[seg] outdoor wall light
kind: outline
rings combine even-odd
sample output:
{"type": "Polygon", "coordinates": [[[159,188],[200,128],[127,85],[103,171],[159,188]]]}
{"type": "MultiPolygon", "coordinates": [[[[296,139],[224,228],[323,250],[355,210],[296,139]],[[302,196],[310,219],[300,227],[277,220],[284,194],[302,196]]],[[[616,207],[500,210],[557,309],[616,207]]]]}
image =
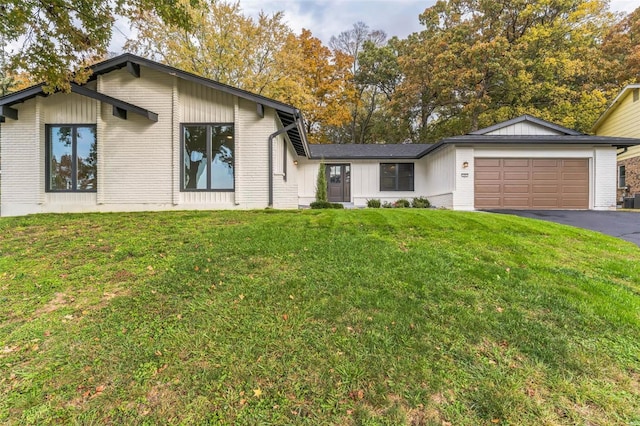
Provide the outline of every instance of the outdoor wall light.
{"type": "Polygon", "coordinates": [[[297,166],[298,165],[298,161],[296,159],[295,161],[294,159],[293,164],[297,166]]]}
{"type": "Polygon", "coordinates": [[[466,161],[462,163],[462,167],[466,169],[467,167],[468,169],[469,163],[466,161]]]}

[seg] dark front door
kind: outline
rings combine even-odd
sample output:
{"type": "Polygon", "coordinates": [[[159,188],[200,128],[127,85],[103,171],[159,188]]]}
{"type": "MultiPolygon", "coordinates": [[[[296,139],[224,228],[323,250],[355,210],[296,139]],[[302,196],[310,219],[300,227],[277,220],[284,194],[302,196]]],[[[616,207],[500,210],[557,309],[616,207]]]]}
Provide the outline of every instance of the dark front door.
{"type": "Polygon", "coordinates": [[[328,201],[333,202],[350,202],[350,164],[331,164],[326,166],[327,186],[327,191],[328,201]]]}

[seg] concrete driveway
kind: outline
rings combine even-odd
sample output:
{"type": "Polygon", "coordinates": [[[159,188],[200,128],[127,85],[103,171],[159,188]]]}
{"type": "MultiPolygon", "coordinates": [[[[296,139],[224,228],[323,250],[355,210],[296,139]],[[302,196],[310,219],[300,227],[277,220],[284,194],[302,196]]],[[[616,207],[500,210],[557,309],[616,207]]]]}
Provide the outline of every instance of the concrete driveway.
{"type": "Polygon", "coordinates": [[[632,242],[640,247],[640,209],[638,212],[608,211],[569,211],[547,210],[497,210],[492,213],[510,214],[524,217],[531,218],[559,223],[596,231],[632,242]]]}

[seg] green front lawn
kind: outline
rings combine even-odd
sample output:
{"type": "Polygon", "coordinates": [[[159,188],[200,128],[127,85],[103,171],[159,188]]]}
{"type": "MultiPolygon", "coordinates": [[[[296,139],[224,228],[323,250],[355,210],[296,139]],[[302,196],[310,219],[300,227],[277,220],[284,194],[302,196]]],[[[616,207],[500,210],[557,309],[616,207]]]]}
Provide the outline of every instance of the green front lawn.
{"type": "Polygon", "coordinates": [[[503,215],[410,209],[339,211],[174,212],[125,214],[47,215],[0,219],[0,423],[19,424],[200,424],[529,425],[553,424],[640,425],[640,249],[628,242],[573,228],[503,215]]]}

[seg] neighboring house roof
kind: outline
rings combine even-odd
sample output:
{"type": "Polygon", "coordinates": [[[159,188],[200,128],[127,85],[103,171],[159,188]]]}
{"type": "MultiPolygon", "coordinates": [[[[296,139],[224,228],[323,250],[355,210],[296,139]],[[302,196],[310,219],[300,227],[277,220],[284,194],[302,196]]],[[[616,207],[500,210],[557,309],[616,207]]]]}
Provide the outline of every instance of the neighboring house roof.
{"type": "Polygon", "coordinates": [[[495,131],[521,123],[529,123],[549,130],[555,133],[575,136],[583,134],[576,131],[556,124],[548,121],[544,120],[526,114],[519,117],[509,120],[469,133],[471,135],[486,135],[495,131]]]}
{"type": "MultiPolygon", "coordinates": [[[[119,69],[125,68],[138,78],[140,74],[140,65],[196,83],[255,102],[258,106],[258,114],[264,106],[274,108],[283,126],[286,127],[293,123],[298,123],[286,132],[298,155],[305,156],[309,153],[305,130],[302,121],[302,113],[297,108],[275,100],[224,84],[166,65],[128,53],[126,53],[96,64],[90,67],[93,73],[89,81],[95,80],[97,76],[119,69]]],[[[114,106],[114,114],[126,119],[126,111],[142,114],[153,120],[154,115],[157,121],[157,115],[147,110],[78,85],[72,85],[71,91],[85,96],[89,96],[114,106]]],[[[17,117],[17,111],[10,106],[37,96],[46,96],[44,89],[44,84],[40,84],[0,98],[0,118],[6,117],[11,118],[17,117]]]]}
{"type": "Polygon", "coordinates": [[[424,152],[434,145],[431,144],[309,144],[311,154],[310,158],[330,160],[337,159],[416,159],[421,158],[424,152]]]}
{"type": "Polygon", "coordinates": [[[630,84],[623,88],[614,100],[604,112],[598,119],[595,123],[592,128],[592,132],[596,132],[598,129],[606,120],[617,108],[624,99],[635,89],[640,89],[640,84],[630,84]]]}

